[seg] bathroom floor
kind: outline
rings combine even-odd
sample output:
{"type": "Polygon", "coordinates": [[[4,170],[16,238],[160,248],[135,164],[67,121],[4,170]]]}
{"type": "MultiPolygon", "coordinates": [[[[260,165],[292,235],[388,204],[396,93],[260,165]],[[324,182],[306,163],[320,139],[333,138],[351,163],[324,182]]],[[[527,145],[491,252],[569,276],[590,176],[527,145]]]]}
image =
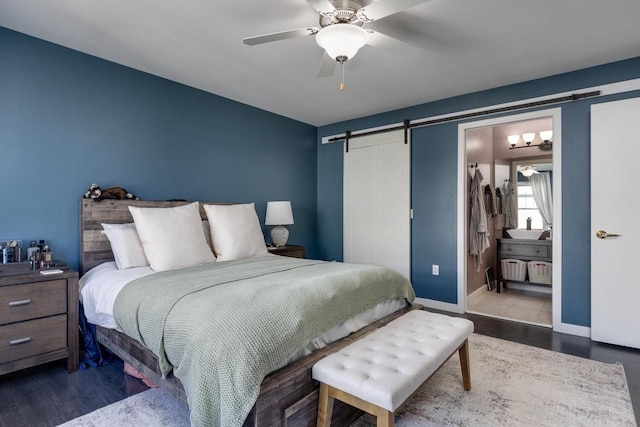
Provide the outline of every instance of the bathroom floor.
{"type": "Polygon", "coordinates": [[[500,293],[483,288],[468,296],[467,303],[467,312],[472,313],[544,326],[551,327],[552,323],[552,297],[550,293],[546,293],[524,290],[510,288],[502,289],[500,293]]]}

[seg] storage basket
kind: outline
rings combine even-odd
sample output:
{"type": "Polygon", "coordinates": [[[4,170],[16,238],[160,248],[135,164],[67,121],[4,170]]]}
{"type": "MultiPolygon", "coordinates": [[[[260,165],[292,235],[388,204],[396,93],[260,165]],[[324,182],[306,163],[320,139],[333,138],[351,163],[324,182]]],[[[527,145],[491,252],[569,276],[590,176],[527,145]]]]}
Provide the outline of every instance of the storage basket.
{"type": "Polygon", "coordinates": [[[550,285],[552,282],[552,263],[543,261],[529,261],[527,264],[528,273],[530,282],[537,283],[546,284],[550,285]]]}
{"type": "Polygon", "coordinates": [[[527,263],[524,261],[516,259],[502,259],[501,262],[502,275],[504,280],[509,280],[524,281],[526,276],[527,267],[527,263]]]}

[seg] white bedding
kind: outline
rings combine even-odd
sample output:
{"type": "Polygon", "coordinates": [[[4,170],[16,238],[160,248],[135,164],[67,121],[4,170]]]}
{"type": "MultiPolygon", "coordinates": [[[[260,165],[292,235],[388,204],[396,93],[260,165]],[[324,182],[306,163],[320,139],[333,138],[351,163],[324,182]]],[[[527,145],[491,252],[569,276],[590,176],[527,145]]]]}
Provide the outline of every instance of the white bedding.
{"type": "MultiPolygon", "coordinates": [[[[80,300],[84,307],[85,316],[89,322],[109,329],[119,329],[113,316],[113,309],[116,298],[121,289],[129,282],[138,278],[155,273],[150,267],[141,267],[119,270],[115,262],[107,262],[97,266],[86,273],[79,281],[80,295],[80,300]]],[[[313,340],[293,356],[290,360],[295,360],[368,325],[385,316],[406,306],[406,301],[403,297],[385,301],[358,315],[340,324],[313,340]]]]}
{"type": "Polygon", "coordinates": [[[79,281],[80,302],[83,304],[86,317],[88,322],[111,329],[118,329],[113,315],[113,307],[117,296],[120,291],[128,282],[147,275],[155,273],[149,266],[118,270],[117,266],[115,261],[101,264],[88,271],[79,281]]]}

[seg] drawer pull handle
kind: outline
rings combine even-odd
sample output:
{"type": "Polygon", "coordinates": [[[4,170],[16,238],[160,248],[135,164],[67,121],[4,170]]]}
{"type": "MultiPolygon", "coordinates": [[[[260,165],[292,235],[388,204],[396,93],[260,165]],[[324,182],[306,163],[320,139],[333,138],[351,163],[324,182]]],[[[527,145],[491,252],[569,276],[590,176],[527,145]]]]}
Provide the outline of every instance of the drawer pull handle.
{"type": "Polygon", "coordinates": [[[31,299],[24,299],[26,300],[13,301],[9,302],[9,307],[21,306],[30,304],[32,302],[31,299]]]}
{"type": "Polygon", "coordinates": [[[26,337],[9,341],[9,345],[11,346],[16,345],[27,343],[31,341],[31,337],[29,336],[26,337]]]}

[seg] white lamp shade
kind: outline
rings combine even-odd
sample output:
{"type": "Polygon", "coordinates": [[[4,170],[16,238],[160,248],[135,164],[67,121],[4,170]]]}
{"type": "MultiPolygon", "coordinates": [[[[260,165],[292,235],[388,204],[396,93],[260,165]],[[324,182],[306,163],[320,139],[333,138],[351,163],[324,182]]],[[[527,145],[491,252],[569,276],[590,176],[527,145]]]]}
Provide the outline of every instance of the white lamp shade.
{"type": "Polygon", "coordinates": [[[289,225],[294,224],[291,203],[290,201],[272,201],[267,203],[266,216],[265,221],[265,225],[289,225]]]}
{"type": "Polygon", "coordinates": [[[543,141],[547,141],[551,140],[553,133],[553,131],[549,130],[547,131],[542,131],[539,133],[540,137],[543,141]]]}
{"type": "Polygon", "coordinates": [[[535,133],[524,133],[522,136],[525,143],[530,143],[534,140],[535,136],[535,133]]]}
{"type": "Polygon", "coordinates": [[[340,57],[345,57],[349,59],[353,58],[361,47],[367,43],[368,37],[367,32],[360,27],[355,25],[344,23],[339,23],[322,28],[316,35],[316,41],[320,47],[322,47],[332,59],[336,60],[340,57]]]}
{"type": "Polygon", "coordinates": [[[520,138],[520,135],[510,135],[509,134],[508,139],[510,145],[515,145],[519,142],[520,138]]]}

